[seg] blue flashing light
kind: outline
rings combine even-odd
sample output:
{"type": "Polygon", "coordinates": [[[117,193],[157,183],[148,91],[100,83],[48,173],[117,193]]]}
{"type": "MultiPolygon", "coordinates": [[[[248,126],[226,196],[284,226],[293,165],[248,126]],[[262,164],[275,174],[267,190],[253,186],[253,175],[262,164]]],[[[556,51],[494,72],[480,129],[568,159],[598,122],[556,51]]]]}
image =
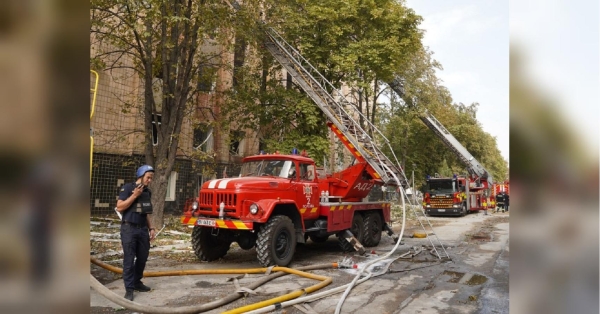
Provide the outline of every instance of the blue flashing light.
{"type": "Polygon", "coordinates": [[[293,154],[291,155],[298,155],[298,149],[297,148],[293,148],[291,153],[293,154]]]}
{"type": "Polygon", "coordinates": [[[265,154],[264,150],[260,150],[259,153],[259,155],[265,155],[265,154]]]}
{"type": "Polygon", "coordinates": [[[429,180],[430,179],[430,175],[426,175],[426,179],[429,180]]]}
{"type": "Polygon", "coordinates": [[[455,174],[453,174],[453,178],[456,179],[457,177],[457,175],[455,174]]]}

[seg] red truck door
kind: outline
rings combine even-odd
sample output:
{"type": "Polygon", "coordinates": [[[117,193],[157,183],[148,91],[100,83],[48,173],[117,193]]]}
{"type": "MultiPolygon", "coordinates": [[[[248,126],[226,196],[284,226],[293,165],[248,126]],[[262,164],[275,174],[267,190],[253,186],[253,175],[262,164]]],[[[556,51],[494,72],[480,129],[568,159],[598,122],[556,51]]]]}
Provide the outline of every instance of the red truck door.
{"type": "Polygon", "coordinates": [[[319,201],[320,194],[318,187],[316,176],[315,167],[313,164],[300,163],[298,174],[295,179],[297,183],[297,203],[303,219],[309,219],[318,217],[319,201]]]}

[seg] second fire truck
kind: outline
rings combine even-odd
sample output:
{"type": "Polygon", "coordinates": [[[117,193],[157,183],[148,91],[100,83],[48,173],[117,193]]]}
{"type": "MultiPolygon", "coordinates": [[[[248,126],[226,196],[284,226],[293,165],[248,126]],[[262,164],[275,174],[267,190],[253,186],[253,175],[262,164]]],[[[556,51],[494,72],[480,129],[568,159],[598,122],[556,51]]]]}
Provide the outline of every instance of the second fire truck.
{"type": "Polygon", "coordinates": [[[493,185],[493,179],[491,175],[466,149],[434,116],[426,111],[420,118],[455,154],[465,165],[469,174],[465,176],[454,176],[450,178],[442,178],[438,176],[432,178],[428,177],[426,181],[426,189],[423,200],[423,208],[426,213],[430,215],[458,215],[463,216],[470,212],[494,208],[490,197],[493,185]]]}

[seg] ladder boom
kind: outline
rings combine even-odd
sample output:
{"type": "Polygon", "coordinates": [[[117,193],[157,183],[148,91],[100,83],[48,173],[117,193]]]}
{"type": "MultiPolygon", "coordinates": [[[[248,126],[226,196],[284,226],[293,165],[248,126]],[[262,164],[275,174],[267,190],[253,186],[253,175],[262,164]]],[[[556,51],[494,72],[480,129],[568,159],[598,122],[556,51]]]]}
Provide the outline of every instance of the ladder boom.
{"type": "Polygon", "coordinates": [[[492,178],[488,171],[480,164],[478,160],[473,157],[469,152],[433,115],[426,111],[420,118],[446,145],[450,150],[454,152],[457,157],[465,164],[470,175],[475,178],[482,178],[487,180],[490,185],[493,183],[492,178]]]}
{"type": "Polygon", "coordinates": [[[373,137],[377,136],[387,144],[393,156],[393,151],[387,139],[345,96],[341,91],[336,88],[294,48],[290,45],[273,29],[269,27],[265,27],[266,40],[265,47],[271,54],[286,70],[298,84],[324,113],[335,127],[347,140],[346,147],[351,146],[355,148],[350,150],[356,158],[364,159],[374,171],[370,174],[375,178],[381,180],[386,184],[401,185],[408,188],[408,181],[402,169],[389,159],[380,149],[373,137]],[[366,122],[364,128],[356,120],[361,118],[366,122]]]}
{"type": "MultiPolygon", "coordinates": [[[[474,179],[479,178],[487,179],[486,180],[490,186],[493,182],[492,176],[489,173],[469,152],[433,115],[426,111],[425,113],[419,116],[426,126],[432,130],[461,161],[466,166],[469,173],[474,179]]],[[[387,82],[389,87],[400,97],[403,97],[405,92],[404,85],[404,81],[401,77],[396,75],[393,80],[387,82]]]]}
{"type": "Polygon", "coordinates": [[[403,97],[405,92],[404,85],[404,80],[400,77],[395,75],[394,79],[388,82],[388,86],[401,98],[403,97]]]}

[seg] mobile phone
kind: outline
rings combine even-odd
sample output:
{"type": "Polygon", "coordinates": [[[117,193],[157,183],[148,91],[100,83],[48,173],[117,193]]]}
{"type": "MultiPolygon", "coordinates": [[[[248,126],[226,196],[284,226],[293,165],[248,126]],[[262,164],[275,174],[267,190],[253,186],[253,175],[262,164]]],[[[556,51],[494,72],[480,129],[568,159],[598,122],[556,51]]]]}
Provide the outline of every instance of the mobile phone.
{"type": "Polygon", "coordinates": [[[141,183],[137,185],[136,188],[142,188],[144,185],[141,183]]]}

